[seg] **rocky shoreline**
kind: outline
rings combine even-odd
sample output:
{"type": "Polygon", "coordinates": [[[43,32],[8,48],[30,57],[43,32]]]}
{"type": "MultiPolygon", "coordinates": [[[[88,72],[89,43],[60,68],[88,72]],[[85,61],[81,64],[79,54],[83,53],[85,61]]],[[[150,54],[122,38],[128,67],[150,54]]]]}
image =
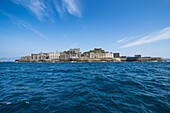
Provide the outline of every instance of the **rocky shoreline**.
{"type": "Polygon", "coordinates": [[[132,60],[127,59],[129,58],[125,59],[121,58],[116,58],[102,59],[93,59],[87,58],[89,59],[79,58],[81,59],[76,59],[62,60],[48,60],[50,59],[42,60],[33,60],[19,59],[15,60],[15,62],[165,62],[167,61],[161,58],[155,58],[145,59],[147,58],[132,60]]]}

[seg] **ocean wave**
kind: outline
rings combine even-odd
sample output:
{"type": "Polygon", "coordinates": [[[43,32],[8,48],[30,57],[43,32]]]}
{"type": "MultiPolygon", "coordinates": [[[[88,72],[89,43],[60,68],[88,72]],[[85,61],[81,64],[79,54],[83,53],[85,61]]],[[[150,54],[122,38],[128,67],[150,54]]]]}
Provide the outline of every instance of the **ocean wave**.
{"type": "Polygon", "coordinates": [[[170,64],[168,63],[8,63],[0,66],[0,73],[2,73],[0,77],[0,112],[5,113],[9,113],[16,112],[20,113],[27,112],[69,112],[78,113],[83,112],[87,113],[94,112],[119,113],[123,112],[148,113],[170,113],[170,64]]]}

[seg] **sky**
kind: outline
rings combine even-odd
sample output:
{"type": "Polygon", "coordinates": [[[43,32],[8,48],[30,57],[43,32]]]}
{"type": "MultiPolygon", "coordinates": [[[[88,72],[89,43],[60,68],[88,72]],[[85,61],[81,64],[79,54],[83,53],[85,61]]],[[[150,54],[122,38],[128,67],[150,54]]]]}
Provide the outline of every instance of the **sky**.
{"type": "Polygon", "coordinates": [[[136,54],[142,54],[142,56],[158,56],[167,58],[170,57],[170,0],[0,0],[0,57],[19,57],[27,55],[31,55],[31,53],[48,52],[62,51],[67,50],[71,48],[80,48],[82,52],[90,50],[94,48],[102,48],[107,51],[114,52],[119,52],[123,56],[132,56],[136,54]]]}

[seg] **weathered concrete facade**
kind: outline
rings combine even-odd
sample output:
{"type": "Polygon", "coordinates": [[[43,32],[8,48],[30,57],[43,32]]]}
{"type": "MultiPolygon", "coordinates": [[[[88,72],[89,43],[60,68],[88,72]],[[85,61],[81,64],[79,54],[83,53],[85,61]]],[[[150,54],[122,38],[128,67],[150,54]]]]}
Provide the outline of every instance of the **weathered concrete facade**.
{"type": "Polygon", "coordinates": [[[81,58],[81,55],[80,48],[73,48],[75,49],[71,49],[67,51],[65,51],[60,53],[60,59],[62,60],[66,60],[77,59],[81,58]]]}
{"type": "Polygon", "coordinates": [[[120,53],[113,53],[113,57],[116,58],[120,58],[120,53]]]}
{"type": "Polygon", "coordinates": [[[60,58],[60,52],[49,52],[48,55],[49,59],[52,60],[59,60],[60,58]]]}
{"type": "Polygon", "coordinates": [[[33,60],[44,60],[48,59],[48,54],[46,53],[41,53],[37,54],[31,54],[32,61],[33,60]]]}
{"type": "Polygon", "coordinates": [[[109,52],[111,53],[107,52],[109,53],[105,52],[107,53],[98,53],[90,52],[90,58],[94,59],[99,58],[99,59],[102,58],[113,58],[113,53],[109,52]]]}

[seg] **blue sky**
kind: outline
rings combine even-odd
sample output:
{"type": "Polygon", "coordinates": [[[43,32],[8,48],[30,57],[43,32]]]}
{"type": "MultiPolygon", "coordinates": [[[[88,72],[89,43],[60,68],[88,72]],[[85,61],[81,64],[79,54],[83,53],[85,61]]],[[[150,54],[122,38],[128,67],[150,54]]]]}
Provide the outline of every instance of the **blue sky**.
{"type": "Polygon", "coordinates": [[[32,53],[46,52],[57,51],[62,51],[77,47],[81,48],[81,51],[87,51],[96,47],[101,47],[105,50],[115,52],[119,52],[123,55],[131,56],[135,54],[141,54],[144,56],[153,56],[170,57],[169,47],[170,45],[170,0],[0,0],[0,57],[17,57],[26,55],[30,55],[32,53]]]}

